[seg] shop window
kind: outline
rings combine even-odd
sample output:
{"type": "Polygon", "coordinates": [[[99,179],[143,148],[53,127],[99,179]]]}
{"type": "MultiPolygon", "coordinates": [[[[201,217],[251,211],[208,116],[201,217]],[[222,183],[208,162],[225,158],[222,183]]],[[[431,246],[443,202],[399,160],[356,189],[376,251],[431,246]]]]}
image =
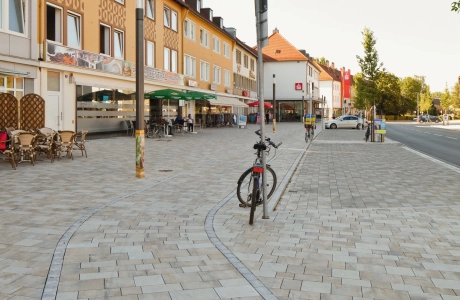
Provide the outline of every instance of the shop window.
{"type": "Polygon", "coordinates": [[[48,4],[47,6],[46,13],[46,24],[47,40],[53,41],[58,43],[62,43],[62,34],[61,30],[62,26],[62,9],[48,4]]]}
{"type": "Polygon", "coordinates": [[[110,37],[111,35],[111,31],[110,27],[102,24],[100,24],[100,53],[102,54],[109,55],[109,57],[111,53],[110,48],[110,43],[111,39],[110,37]]]}
{"type": "Polygon", "coordinates": [[[154,43],[149,41],[147,41],[146,61],[147,66],[152,67],[154,67],[154,43]]]}
{"type": "Polygon", "coordinates": [[[204,61],[201,61],[200,64],[200,79],[203,81],[209,81],[209,63],[204,61]]]}
{"type": "Polygon", "coordinates": [[[146,6],[145,4],[146,10],[146,16],[151,19],[154,19],[154,0],[146,0],[146,6]]]}
{"type": "Polygon", "coordinates": [[[77,15],[70,13],[68,13],[67,18],[67,45],[71,47],[80,48],[81,48],[80,23],[80,17],[77,15]]]}
{"type": "Polygon", "coordinates": [[[196,76],[196,58],[188,55],[184,55],[184,75],[190,77],[195,78],[196,76]]]}
{"type": "Polygon", "coordinates": [[[24,78],[18,77],[10,77],[0,76],[0,92],[4,93],[8,93],[14,95],[19,101],[24,95],[24,78]]]}
{"type": "Polygon", "coordinates": [[[214,66],[213,69],[213,83],[218,84],[220,84],[221,80],[221,68],[218,66],[214,66]]]}
{"type": "Polygon", "coordinates": [[[114,56],[115,58],[124,59],[124,34],[123,32],[118,30],[114,30],[114,56]]]}

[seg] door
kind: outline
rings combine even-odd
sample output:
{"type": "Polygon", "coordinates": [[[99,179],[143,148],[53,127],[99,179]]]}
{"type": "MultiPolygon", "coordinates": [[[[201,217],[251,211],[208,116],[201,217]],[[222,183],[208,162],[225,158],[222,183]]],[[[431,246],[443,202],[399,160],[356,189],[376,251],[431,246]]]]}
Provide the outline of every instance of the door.
{"type": "Polygon", "coordinates": [[[60,95],[56,94],[51,94],[49,93],[47,98],[45,102],[45,126],[57,131],[58,130],[62,130],[62,108],[61,99],[60,95]]]}

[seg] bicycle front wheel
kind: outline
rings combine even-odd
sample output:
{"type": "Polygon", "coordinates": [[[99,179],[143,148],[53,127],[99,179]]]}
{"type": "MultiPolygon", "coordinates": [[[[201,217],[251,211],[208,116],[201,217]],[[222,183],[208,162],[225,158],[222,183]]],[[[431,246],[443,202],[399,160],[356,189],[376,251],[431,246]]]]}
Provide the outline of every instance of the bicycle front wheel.
{"type": "MultiPolygon", "coordinates": [[[[237,190],[237,196],[240,202],[245,206],[251,206],[252,201],[253,185],[252,167],[244,172],[240,177],[238,181],[237,190]]],[[[267,164],[266,174],[267,200],[271,197],[276,187],[277,183],[277,179],[276,174],[272,168],[267,164]]]]}

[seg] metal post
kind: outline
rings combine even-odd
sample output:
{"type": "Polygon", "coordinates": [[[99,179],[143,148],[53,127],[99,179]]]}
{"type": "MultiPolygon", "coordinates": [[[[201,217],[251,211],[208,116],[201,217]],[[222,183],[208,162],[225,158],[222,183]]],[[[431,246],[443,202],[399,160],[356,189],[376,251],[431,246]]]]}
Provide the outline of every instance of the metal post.
{"type": "Polygon", "coordinates": [[[419,122],[419,94],[421,93],[417,93],[417,107],[416,112],[417,122],[419,122]]]}
{"type": "Polygon", "coordinates": [[[144,17],[143,0],[137,0],[136,17],[136,126],[135,130],[136,146],[136,177],[141,178],[145,177],[144,142],[145,144],[144,129],[144,17]]]}
{"type": "Polygon", "coordinates": [[[325,100],[326,100],[325,96],[320,97],[322,98],[322,130],[325,130],[325,100]]]}
{"type": "MultiPolygon", "coordinates": [[[[312,81],[312,85],[311,88],[312,88],[310,100],[309,104],[309,108],[310,118],[311,118],[313,114],[312,109],[313,109],[312,107],[312,103],[314,95],[314,84],[312,81]]],[[[316,121],[316,115],[315,117],[315,123],[316,121]]],[[[311,124],[312,126],[315,124],[311,124]]]]}
{"type": "Polygon", "coordinates": [[[371,142],[375,142],[375,128],[374,124],[375,120],[375,101],[374,99],[374,104],[372,108],[372,120],[371,137],[371,142]]]}
{"type": "MultiPolygon", "coordinates": [[[[258,60],[257,63],[258,68],[257,72],[258,72],[257,78],[259,103],[260,118],[261,142],[264,143],[265,141],[265,129],[264,96],[263,84],[264,80],[263,63],[262,45],[262,41],[261,22],[265,22],[266,20],[261,21],[261,9],[259,0],[255,0],[256,27],[257,35],[258,60]]],[[[269,219],[268,213],[267,200],[266,184],[262,184],[263,206],[263,219],[269,219]]],[[[265,151],[262,151],[262,162],[264,171],[262,175],[263,177],[262,181],[265,183],[266,181],[266,155],[265,151]]]]}
{"type": "Polygon", "coordinates": [[[273,133],[276,133],[276,97],[275,93],[276,89],[276,81],[275,74],[273,74],[273,121],[272,119],[273,125],[273,133]]]}

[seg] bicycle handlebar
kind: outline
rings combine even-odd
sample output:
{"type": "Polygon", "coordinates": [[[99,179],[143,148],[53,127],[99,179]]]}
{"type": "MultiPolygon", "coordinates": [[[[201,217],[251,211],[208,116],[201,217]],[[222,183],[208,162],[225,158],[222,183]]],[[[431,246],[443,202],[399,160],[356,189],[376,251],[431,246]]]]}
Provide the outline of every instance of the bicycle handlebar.
{"type": "MultiPolygon", "coordinates": [[[[269,144],[270,145],[274,147],[275,148],[277,148],[283,143],[281,142],[277,145],[273,142],[270,140],[270,138],[265,137],[265,139],[269,144]]],[[[256,133],[256,134],[260,136],[261,136],[261,131],[260,129],[254,132],[256,133]]]]}

